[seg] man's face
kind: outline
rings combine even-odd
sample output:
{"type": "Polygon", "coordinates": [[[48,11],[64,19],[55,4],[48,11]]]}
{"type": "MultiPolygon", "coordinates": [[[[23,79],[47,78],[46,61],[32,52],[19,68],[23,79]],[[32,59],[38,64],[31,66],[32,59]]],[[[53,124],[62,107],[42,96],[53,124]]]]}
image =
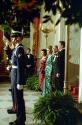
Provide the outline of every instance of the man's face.
{"type": "Polygon", "coordinates": [[[58,50],[60,50],[64,47],[60,44],[62,43],[59,43],[58,48],[58,50]]]}
{"type": "Polygon", "coordinates": [[[11,37],[11,41],[12,43],[16,43],[16,37],[11,37]]]}
{"type": "Polygon", "coordinates": [[[31,53],[30,52],[29,48],[28,50],[27,48],[27,54],[31,53]]]}
{"type": "Polygon", "coordinates": [[[55,47],[53,49],[54,54],[55,53],[59,50],[55,47]]]}
{"type": "Polygon", "coordinates": [[[16,43],[14,44],[18,43],[21,43],[22,39],[22,37],[18,36],[15,36],[11,37],[11,42],[16,43]]]}

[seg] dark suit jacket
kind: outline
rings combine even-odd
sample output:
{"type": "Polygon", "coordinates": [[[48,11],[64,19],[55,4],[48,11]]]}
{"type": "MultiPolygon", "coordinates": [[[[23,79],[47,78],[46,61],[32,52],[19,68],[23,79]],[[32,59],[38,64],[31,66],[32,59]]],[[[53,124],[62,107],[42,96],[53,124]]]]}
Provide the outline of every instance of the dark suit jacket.
{"type": "Polygon", "coordinates": [[[52,67],[53,67],[52,70],[52,88],[54,88],[53,91],[54,89],[57,90],[63,91],[64,83],[64,71],[65,57],[65,49],[64,49],[60,51],[59,50],[58,54],[53,62],[52,67]],[[58,77],[57,75],[58,73],[58,77]]]}
{"type": "Polygon", "coordinates": [[[56,57],[55,61],[53,63],[53,73],[55,76],[58,72],[61,76],[64,76],[64,72],[65,58],[65,49],[61,49],[63,50],[59,51],[57,56],[56,57]]]}
{"type": "Polygon", "coordinates": [[[34,65],[34,56],[32,54],[26,54],[26,65],[31,65],[32,68],[34,65]],[[27,56],[29,55],[29,57],[27,56]]]}
{"type": "Polygon", "coordinates": [[[34,56],[32,54],[26,54],[26,65],[32,65],[30,67],[26,67],[26,70],[27,74],[33,74],[34,64],[34,56]],[[27,56],[29,55],[29,57],[27,56]]]}

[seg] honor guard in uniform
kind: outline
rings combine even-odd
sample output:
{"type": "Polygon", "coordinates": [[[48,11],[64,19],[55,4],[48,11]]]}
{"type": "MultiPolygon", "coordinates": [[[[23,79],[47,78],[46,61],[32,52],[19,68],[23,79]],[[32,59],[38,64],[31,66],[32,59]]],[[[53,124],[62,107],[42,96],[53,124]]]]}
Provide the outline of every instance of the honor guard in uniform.
{"type": "Polygon", "coordinates": [[[25,64],[24,59],[25,61],[25,55],[23,45],[21,43],[23,38],[22,33],[23,32],[17,31],[13,31],[11,34],[11,40],[15,46],[15,48],[12,55],[12,61],[11,76],[11,80],[12,92],[14,93],[13,96],[15,100],[16,104],[16,109],[17,107],[16,112],[16,120],[14,122],[10,122],[9,125],[25,125],[26,116],[25,111],[25,104],[23,96],[23,87],[25,80],[25,74],[24,76],[25,72],[25,64]]]}

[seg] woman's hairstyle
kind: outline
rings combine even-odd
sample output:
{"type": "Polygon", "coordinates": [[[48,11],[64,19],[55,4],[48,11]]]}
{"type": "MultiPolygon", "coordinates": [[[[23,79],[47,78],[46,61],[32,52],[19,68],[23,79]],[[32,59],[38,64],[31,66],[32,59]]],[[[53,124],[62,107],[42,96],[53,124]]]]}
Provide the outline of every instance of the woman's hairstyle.
{"type": "Polygon", "coordinates": [[[58,46],[56,45],[55,44],[54,48],[58,49],[58,46]]]}
{"type": "Polygon", "coordinates": [[[48,49],[50,54],[51,53],[53,52],[52,48],[54,48],[50,45],[49,47],[48,45],[47,51],[48,49]]]}
{"type": "Polygon", "coordinates": [[[41,51],[43,51],[46,56],[47,54],[47,49],[41,49],[41,51]]]}
{"type": "Polygon", "coordinates": [[[49,48],[47,49],[52,50],[52,46],[51,45],[47,47],[49,48]]]}

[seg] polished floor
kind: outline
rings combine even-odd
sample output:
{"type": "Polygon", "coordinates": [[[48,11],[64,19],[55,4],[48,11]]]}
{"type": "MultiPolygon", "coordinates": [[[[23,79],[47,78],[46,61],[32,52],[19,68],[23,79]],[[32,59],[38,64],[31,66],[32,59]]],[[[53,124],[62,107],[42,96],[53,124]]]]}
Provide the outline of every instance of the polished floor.
{"type": "MultiPolygon", "coordinates": [[[[11,107],[12,105],[12,103],[11,94],[8,90],[10,86],[10,83],[5,83],[7,84],[0,83],[0,125],[9,125],[9,121],[10,122],[15,120],[15,114],[9,114],[7,113],[7,109],[11,107]]],[[[40,121],[36,122],[34,119],[33,115],[32,111],[33,113],[34,104],[40,96],[42,94],[40,92],[30,91],[32,90],[27,90],[25,86],[24,91],[24,95],[26,110],[26,125],[41,125],[40,121]]]]}

